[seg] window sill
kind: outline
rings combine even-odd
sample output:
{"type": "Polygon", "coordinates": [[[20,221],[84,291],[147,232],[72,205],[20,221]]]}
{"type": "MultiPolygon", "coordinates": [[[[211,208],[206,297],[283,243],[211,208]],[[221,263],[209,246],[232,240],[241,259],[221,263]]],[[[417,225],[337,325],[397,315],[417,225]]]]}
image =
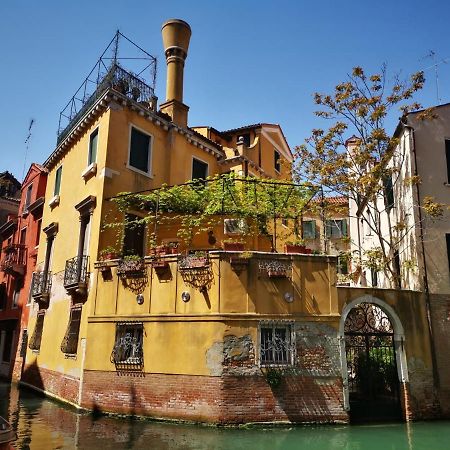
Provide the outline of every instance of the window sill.
{"type": "Polygon", "coordinates": [[[60,201],[60,196],[58,195],[54,195],[50,200],[48,204],[51,208],[53,208],[59,205],[60,201]]]}
{"type": "Polygon", "coordinates": [[[135,172],[148,178],[153,179],[153,177],[150,173],[141,171],[141,170],[134,167],[128,164],[127,163],[127,168],[135,172]]]}
{"type": "Polygon", "coordinates": [[[97,163],[93,162],[85,169],[83,171],[81,174],[82,177],[85,181],[95,175],[96,175],[97,171],[97,163]]]}

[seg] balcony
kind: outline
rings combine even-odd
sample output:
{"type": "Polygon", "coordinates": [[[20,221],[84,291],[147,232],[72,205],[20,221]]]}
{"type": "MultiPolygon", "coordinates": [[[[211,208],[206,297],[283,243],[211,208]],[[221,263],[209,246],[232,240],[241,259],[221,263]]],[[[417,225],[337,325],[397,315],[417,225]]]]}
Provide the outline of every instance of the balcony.
{"type": "Polygon", "coordinates": [[[52,282],[52,272],[34,272],[32,280],[31,294],[34,300],[41,304],[42,303],[47,304],[49,300],[51,290],[52,282]]]}
{"type": "Polygon", "coordinates": [[[85,298],[87,297],[88,271],[89,261],[89,257],[85,255],[81,256],[77,256],[66,261],[64,276],[64,287],[69,294],[85,298]]]}
{"type": "Polygon", "coordinates": [[[23,276],[25,272],[27,256],[26,247],[22,244],[11,244],[4,248],[0,265],[0,270],[6,274],[11,275],[15,277],[23,276]]]}

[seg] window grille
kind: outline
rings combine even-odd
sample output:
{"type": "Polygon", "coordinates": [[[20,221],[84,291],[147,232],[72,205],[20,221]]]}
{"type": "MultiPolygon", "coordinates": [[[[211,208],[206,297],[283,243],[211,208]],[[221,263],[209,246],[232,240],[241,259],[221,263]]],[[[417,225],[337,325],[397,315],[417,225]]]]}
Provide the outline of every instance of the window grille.
{"type": "Polygon", "coordinates": [[[272,323],[265,323],[260,326],[260,366],[285,365],[293,365],[293,351],[294,349],[292,335],[292,326],[277,322],[272,323]]]}
{"type": "Polygon", "coordinates": [[[43,329],[45,313],[38,313],[36,322],[34,330],[29,342],[29,348],[32,350],[39,351],[40,349],[43,329]]]}
{"type": "Polygon", "coordinates": [[[61,351],[66,354],[76,354],[78,345],[79,334],[81,319],[82,310],[81,306],[77,306],[71,308],[69,321],[66,333],[62,342],[61,347],[61,351]]]}
{"type": "Polygon", "coordinates": [[[116,324],[116,334],[114,346],[111,355],[111,361],[118,369],[139,370],[143,368],[143,322],[122,322],[116,324]]]}

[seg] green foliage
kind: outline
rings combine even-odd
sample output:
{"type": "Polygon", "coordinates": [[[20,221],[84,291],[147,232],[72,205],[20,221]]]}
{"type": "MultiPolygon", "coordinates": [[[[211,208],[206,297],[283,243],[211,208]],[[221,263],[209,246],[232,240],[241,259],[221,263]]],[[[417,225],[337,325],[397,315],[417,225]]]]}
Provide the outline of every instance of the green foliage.
{"type": "Polygon", "coordinates": [[[267,382],[271,388],[275,388],[279,387],[281,383],[283,378],[283,374],[281,370],[277,368],[274,368],[270,367],[266,370],[265,374],[267,382]]]}
{"type": "MultiPolygon", "coordinates": [[[[158,226],[164,224],[177,224],[177,236],[188,246],[196,234],[209,230],[221,222],[223,216],[247,219],[250,228],[249,232],[255,234],[268,234],[267,227],[268,220],[275,217],[296,218],[314,192],[312,188],[304,187],[282,181],[268,179],[238,178],[231,174],[210,177],[204,182],[189,182],[182,185],[170,186],[164,185],[160,188],[146,193],[135,194],[131,193],[121,193],[112,199],[123,217],[128,211],[143,217],[125,224],[127,226],[136,226],[146,223],[148,230],[155,230],[150,234],[151,245],[155,245],[158,226]]],[[[123,220],[108,221],[104,228],[112,228],[117,231],[119,242],[124,225],[123,220]]]]}
{"type": "MultiPolygon", "coordinates": [[[[423,72],[418,72],[410,76],[408,80],[400,81],[397,76],[391,81],[387,76],[386,67],[382,66],[380,73],[368,75],[362,67],[355,67],[344,82],[337,84],[331,94],[316,93],[313,99],[320,109],[316,112],[317,117],[332,121],[328,128],[315,128],[304,144],[297,147],[297,157],[295,171],[298,180],[306,180],[315,185],[321,185],[354,201],[364,213],[357,216],[358,221],[364,222],[364,226],[374,237],[374,248],[358,256],[358,264],[360,268],[367,267],[382,271],[395,287],[399,287],[398,278],[393,262],[393,256],[410,230],[404,223],[390,223],[391,218],[387,213],[387,234],[381,227],[381,214],[393,208],[390,199],[396,181],[400,179],[401,167],[405,160],[403,147],[397,135],[388,132],[385,125],[388,118],[395,118],[399,110],[404,114],[420,108],[419,104],[413,101],[414,94],[422,89],[425,81],[423,72]],[[389,180],[390,189],[388,183],[383,180],[389,180]],[[369,203],[371,208],[365,208],[369,203]]],[[[431,202],[423,206],[434,217],[439,216],[439,207],[431,202]]],[[[404,182],[403,187],[420,183],[420,177],[410,177],[404,182]]],[[[420,117],[427,120],[435,117],[432,110],[428,110],[420,117]]],[[[403,216],[411,213],[407,211],[403,216]]]]}

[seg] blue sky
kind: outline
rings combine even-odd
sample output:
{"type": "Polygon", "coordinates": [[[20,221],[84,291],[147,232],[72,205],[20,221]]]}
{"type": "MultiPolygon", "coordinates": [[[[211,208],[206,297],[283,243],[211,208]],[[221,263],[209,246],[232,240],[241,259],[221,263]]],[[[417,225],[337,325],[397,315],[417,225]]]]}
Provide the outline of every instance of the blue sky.
{"type": "MultiPolygon", "coordinates": [[[[0,4],[0,85],[2,89],[0,100],[0,171],[8,170],[22,180],[28,124],[31,118],[36,119],[25,165],[44,161],[55,148],[59,114],[86,76],[118,28],[125,34],[158,58],[157,93],[160,103],[165,99],[165,64],[160,31],[162,22],[171,17],[181,18],[189,22],[193,31],[185,72],[185,103],[190,106],[189,125],[211,125],[221,130],[259,122],[273,122],[281,125],[291,147],[300,144],[318,124],[311,95],[316,91],[329,92],[356,64],[375,72],[385,61],[391,74],[399,72],[404,76],[433,64],[432,59],[422,59],[433,49],[439,60],[450,58],[450,41],[448,34],[450,3],[442,1],[352,1],[348,0],[290,1],[219,0],[201,1],[90,1],[2,0],[0,4]]],[[[427,85],[418,98],[426,107],[437,103],[434,69],[426,69],[427,85]]],[[[450,59],[438,67],[442,102],[450,102],[450,59]]]]}

